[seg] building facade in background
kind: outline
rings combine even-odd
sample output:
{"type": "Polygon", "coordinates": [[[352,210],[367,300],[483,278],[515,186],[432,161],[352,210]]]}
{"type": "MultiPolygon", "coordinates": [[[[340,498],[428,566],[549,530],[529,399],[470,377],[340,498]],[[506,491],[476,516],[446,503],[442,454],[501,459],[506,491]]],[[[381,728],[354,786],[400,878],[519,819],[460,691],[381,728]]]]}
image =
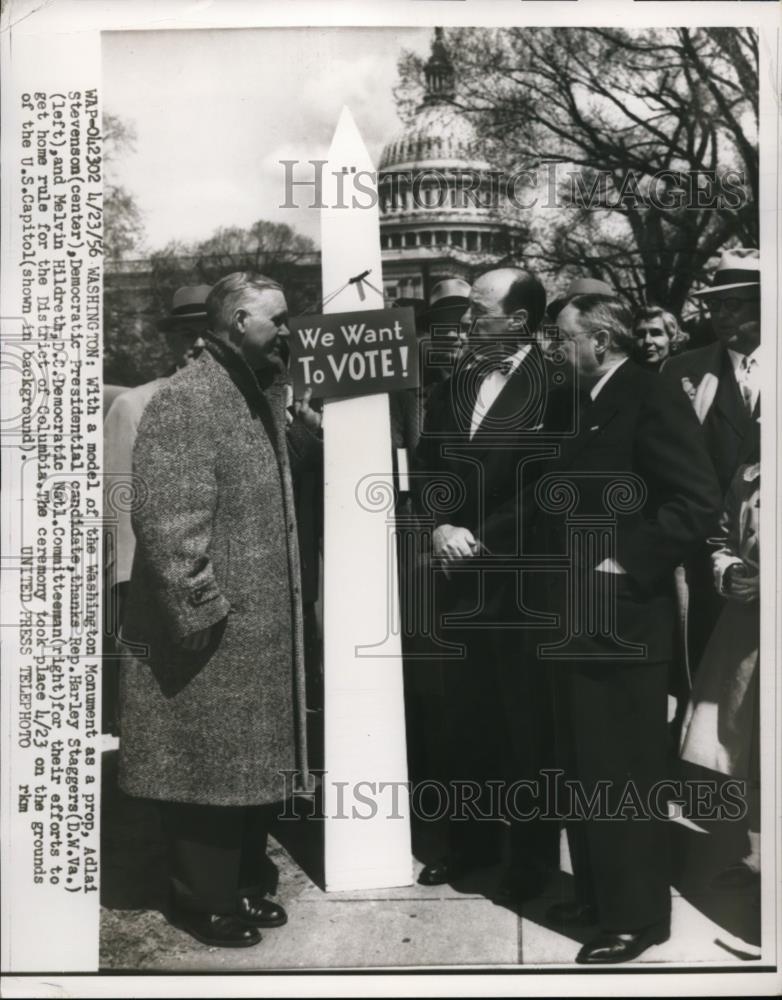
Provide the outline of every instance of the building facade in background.
{"type": "Polygon", "coordinates": [[[378,166],[384,289],[388,301],[402,297],[428,300],[430,287],[443,278],[457,276],[470,280],[474,271],[522,251],[522,227],[510,221],[503,174],[482,157],[471,122],[454,107],[455,79],[453,66],[442,39],[442,29],[436,27],[430,57],[425,66],[425,94],[412,121],[384,147],[378,166]]]}

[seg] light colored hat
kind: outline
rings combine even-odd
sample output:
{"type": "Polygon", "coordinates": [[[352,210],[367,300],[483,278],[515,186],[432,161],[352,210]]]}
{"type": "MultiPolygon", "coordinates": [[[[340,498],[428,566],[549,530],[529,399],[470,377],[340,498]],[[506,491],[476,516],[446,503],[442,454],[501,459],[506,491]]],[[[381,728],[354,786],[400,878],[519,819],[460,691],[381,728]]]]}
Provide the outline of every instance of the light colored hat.
{"type": "Polygon", "coordinates": [[[183,286],[176,290],[173,297],[171,310],[168,316],[158,323],[158,328],[162,331],[169,331],[175,329],[181,323],[198,319],[206,319],[207,315],[205,306],[206,300],[211,290],[211,286],[203,284],[192,286],[183,286]]]}
{"type": "Polygon", "coordinates": [[[551,302],[548,307],[547,314],[551,319],[555,318],[568,302],[578,295],[597,294],[615,298],[617,293],[604,281],[588,277],[575,278],[568,287],[564,295],[551,302]]]}
{"type": "Polygon", "coordinates": [[[439,305],[440,306],[448,305],[452,304],[451,300],[462,300],[466,303],[469,298],[471,287],[469,283],[462,279],[458,278],[449,278],[440,281],[432,289],[429,300],[429,308],[432,309],[439,305]]]}
{"type": "Polygon", "coordinates": [[[711,287],[703,290],[692,292],[693,296],[703,297],[720,293],[731,289],[760,287],[760,271],[759,250],[752,248],[744,248],[740,247],[722,251],[721,259],[713,276],[711,287]]]}

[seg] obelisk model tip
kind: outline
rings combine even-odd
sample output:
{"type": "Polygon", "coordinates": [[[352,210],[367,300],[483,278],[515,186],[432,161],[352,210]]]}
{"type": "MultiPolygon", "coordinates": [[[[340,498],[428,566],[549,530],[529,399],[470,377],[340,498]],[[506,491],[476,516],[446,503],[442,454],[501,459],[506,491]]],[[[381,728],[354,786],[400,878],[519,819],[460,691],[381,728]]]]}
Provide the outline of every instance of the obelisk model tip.
{"type": "Polygon", "coordinates": [[[334,133],[328,157],[333,167],[337,166],[337,161],[343,161],[346,157],[350,160],[348,166],[354,166],[358,169],[374,169],[372,162],[354,118],[348,106],[344,104],[334,133]]]}

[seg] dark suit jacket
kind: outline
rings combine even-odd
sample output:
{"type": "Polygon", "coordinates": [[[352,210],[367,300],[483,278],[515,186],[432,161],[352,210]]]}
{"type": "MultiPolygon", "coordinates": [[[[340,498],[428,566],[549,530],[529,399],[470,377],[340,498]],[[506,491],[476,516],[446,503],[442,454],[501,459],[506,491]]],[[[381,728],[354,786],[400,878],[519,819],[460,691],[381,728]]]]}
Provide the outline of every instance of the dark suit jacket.
{"type": "Polygon", "coordinates": [[[666,381],[679,387],[692,404],[703,427],[708,449],[724,496],[738,467],[745,462],[753,460],[759,444],[757,420],[748,414],[739,389],[729,355],[720,342],[672,357],[666,362],[661,374],[666,381]]]}
{"type": "MultiPolygon", "coordinates": [[[[451,378],[433,389],[428,402],[424,428],[413,465],[418,509],[434,528],[444,523],[467,528],[482,542],[493,559],[528,551],[522,533],[527,517],[526,498],[556,447],[552,435],[543,433],[551,398],[552,369],[535,343],[509,379],[471,440],[469,434],[473,411],[482,374],[467,363],[458,364],[451,378]]],[[[454,576],[451,604],[465,606],[484,600],[486,613],[496,621],[502,588],[512,587],[513,579],[509,572],[488,572],[485,565],[472,567],[468,559],[454,576]]]]}
{"type": "Polygon", "coordinates": [[[458,365],[452,377],[433,389],[428,402],[423,431],[415,457],[418,502],[422,511],[432,516],[434,525],[449,524],[470,529],[494,555],[519,553],[518,512],[520,494],[527,491],[544,468],[544,459],[553,453],[551,434],[543,433],[551,403],[551,370],[534,343],[520,365],[513,373],[471,439],[469,434],[474,406],[481,380],[480,372],[468,364],[458,365]]]}
{"type": "Polygon", "coordinates": [[[714,530],[719,516],[721,493],[698,421],[686,397],[657,376],[628,360],[611,376],[594,401],[581,413],[577,435],[563,441],[560,455],[551,462],[535,493],[541,508],[532,525],[544,535],[549,557],[571,560],[572,568],[565,573],[563,564],[548,576],[548,607],[560,617],[559,639],[566,640],[560,651],[570,657],[620,658],[626,645],[646,647],[646,652],[627,650],[628,658],[659,662],[671,657],[674,622],[673,572],[677,564],[714,530]],[[614,558],[625,571],[625,575],[600,573],[595,568],[606,558],[614,558]],[[586,543],[584,533],[587,528],[604,539],[602,543],[586,543]],[[612,607],[615,611],[613,626],[605,626],[612,607]]]}

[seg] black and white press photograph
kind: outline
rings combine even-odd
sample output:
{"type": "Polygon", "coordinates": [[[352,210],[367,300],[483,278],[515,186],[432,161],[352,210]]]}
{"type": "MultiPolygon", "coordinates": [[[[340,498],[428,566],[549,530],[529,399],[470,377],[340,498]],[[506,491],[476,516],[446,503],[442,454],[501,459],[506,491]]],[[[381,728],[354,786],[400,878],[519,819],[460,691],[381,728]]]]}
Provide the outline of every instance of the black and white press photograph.
{"type": "Polygon", "coordinates": [[[102,32],[103,360],[100,971],[132,974],[303,971],[678,971],[687,972],[749,972],[773,955],[775,734],[761,726],[761,705],[777,698],[773,652],[761,663],[761,627],[778,613],[773,593],[761,594],[761,551],[772,560],[776,537],[761,541],[761,411],[777,412],[774,315],[761,315],[761,281],[774,280],[761,245],[761,117],[759,97],[763,33],[746,26],[663,25],[628,16],[600,26],[553,26],[422,24],[102,32]]]}

